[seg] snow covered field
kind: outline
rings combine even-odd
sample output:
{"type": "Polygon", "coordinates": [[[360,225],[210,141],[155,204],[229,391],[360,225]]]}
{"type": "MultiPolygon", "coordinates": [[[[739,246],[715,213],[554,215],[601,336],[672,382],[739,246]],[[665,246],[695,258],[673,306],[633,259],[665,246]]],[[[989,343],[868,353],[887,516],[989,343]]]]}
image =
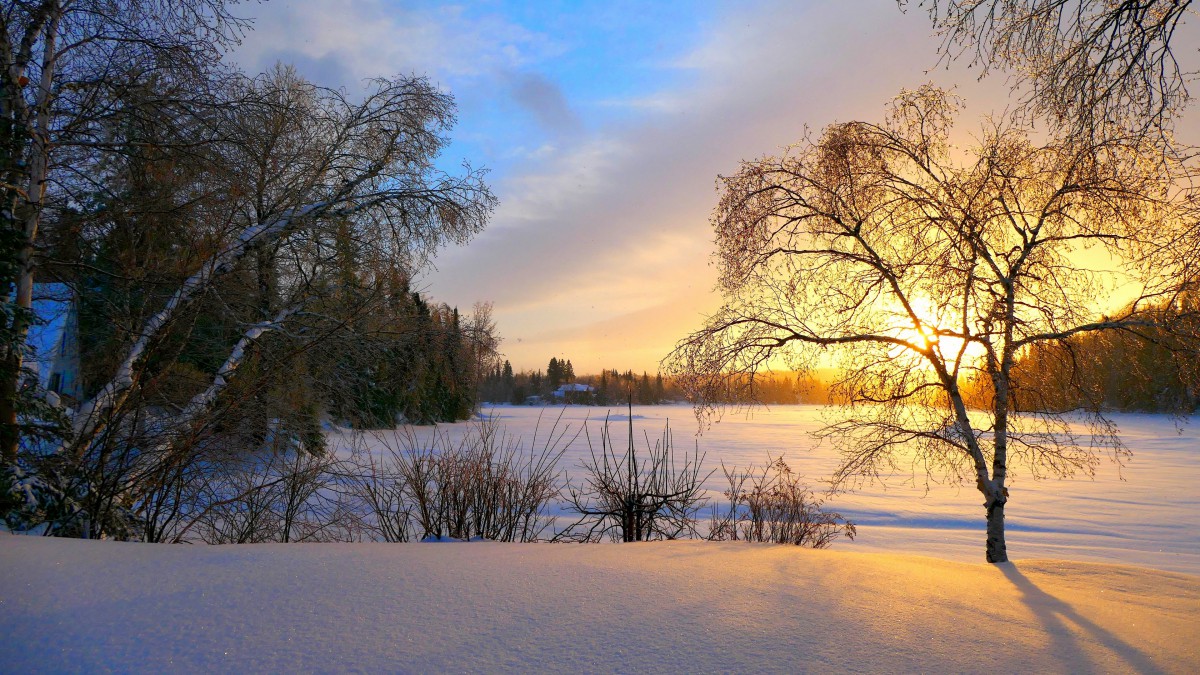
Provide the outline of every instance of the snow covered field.
{"type": "MultiPolygon", "coordinates": [[[[1200,419],[1194,418],[1180,427],[1174,418],[1161,415],[1120,414],[1113,416],[1133,457],[1123,469],[1103,459],[1094,478],[1032,480],[1019,466],[1009,479],[1010,499],[1006,514],[1009,555],[1014,559],[1044,558],[1126,564],[1200,575],[1200,419]]],[[[827,505],[852,519],[859,527],[856,541],[838,540],[833,546],[839,550],[921,554],[967,562],[982,561],[985,535],[982,498],[973,486],[931,484],[927,493],[923,474],[895,475],[886,486],[866,485],[853,493],[839,495],[827,505]]],[[[707,466],[764,464],[768,453],[783,458],[818,490],[839,461],[829,445],[817,447],[808,433],[822,424],[822,406],[779,406],[753,409],[751,416],[731,412],[696,439],[697,424],[689,406],[646,406],[633,408],[635,434],[656,440],[669,418],[677,452],[691,449],[697,440],[707,466]]],[[[628,418],[625,408],[500,406],[483,410],[501,421],[513,436],[546,438],[559,412],[572,437],[586,419],[594,443],[606,413],[611,410],[615,435],[623,439],[628,418]]],[[[580,460],[589,450],[582,434],[568,447],[561,466],[577,476],[580,460]]],[[[719,469],[707,483],[711,496],[719,499],[723,481],[719,469]]],[[[441,427],[452,434],[461,433],[465,424],[441,427]]]]}
{"type": "MultiPolygon", "coordinates": [[[[1013,480],[1009,513],[1009,565],[986,565],[982,560],[983,512],[974,489],[925,484],[903,475],[886,488],[870,485],[829,504],[859,523],[859,538],[820,552],[796,547],[694,541],[609,545],[460,543],[173,546],[0,536],[0,667],[1,672],[328,672],[681,672],[1196,672],[1200,665],[1200,440],[1197,420],[1178,429],[1171,418],[1122,414],[1116,418],[1135,456],[1122,473],[1103,463],[1094,480],[1013,480]]],[[[698,439],[710,465],[759,463],[779,453],[815,484],[837,461],[828,447],[815,447],[806,433],[821,423],[821,409],[796,405],[729,416],[698,439]]],[[[635,429],[655,437],[669,416],[679,452],[691,446],[696,422],[686,406],[634,408],[635,429]]],[[[502,406],[492,410],[514,435],[531,438],[540,412],[543,438],[558,410],[502,406]]],[[[605,409],[567,407],[561,423],[603,420],[605,409]]],[[[580,435],[562,461],[574,474],[588,447],[580,435]]],[[[708,485],[715,496],[722,486],[716,476],[708,485]]],[[[442,429],[462,434],[464,424],[442,429]]]]}
{"type": "Polygon", "coordinates": [[[506,544],[315,544],[219,546],[153,545],[4,536],[0,541],[0,670],[7,672],[674,672],[1194,672],[1200,660],[1200,577],[1128,567],[1073,562],[1027,561],[996,566],[909,556],[738,543],[677,542],[610,545],[506,544]]]}

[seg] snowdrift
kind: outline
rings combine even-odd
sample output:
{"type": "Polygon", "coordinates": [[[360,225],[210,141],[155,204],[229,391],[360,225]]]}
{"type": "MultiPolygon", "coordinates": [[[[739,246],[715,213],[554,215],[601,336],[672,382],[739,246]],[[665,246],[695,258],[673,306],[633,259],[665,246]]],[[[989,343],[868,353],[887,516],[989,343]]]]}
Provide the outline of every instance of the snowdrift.
{"type": "Polygon", "coordinates": [[[1200,662],[1200,577],[1126,566],[1031,560],[996,566],[910,556],[735,543],[684,542],[599,545],[473,543],[181,546],[48,539],[0,535],[0,661],[5,671],[311,671],[802,672],[806,671],[1043,672],[1194,672],[1200,662]]]}

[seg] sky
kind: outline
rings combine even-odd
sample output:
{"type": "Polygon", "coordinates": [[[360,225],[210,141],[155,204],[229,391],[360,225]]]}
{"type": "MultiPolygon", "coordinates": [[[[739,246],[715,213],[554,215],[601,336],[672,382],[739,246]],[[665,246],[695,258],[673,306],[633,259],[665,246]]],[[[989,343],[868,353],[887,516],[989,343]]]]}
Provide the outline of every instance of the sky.
{"type": "Polygon", "coordinates": [[[459,119],[441,164],[452,171],[464,161],[489,170],[488,182],[501,202],[486,230],[465,246],[443,250],[415,284],[435,299],[467,310],[475,301],[492,301],[505,355],[517,370],[544,368],[551,357],[571,359],[576,373],[594,373],[603,367],[653,372],[673,346],[719,306],[709,214],[717,202],[716,178],[736,172],[739,162],[770,154],[835,121],[880,120],[887,102],[901,90],[929,82],[955,88],[969,105],[959,122],[964,134],[976,129],[985,114],[1002,111],[1010,102],[1002,75],[979,80],[964,62],[941,65],[927,15],[916,7],[902,13],[894,0],[797,0],[790,2],[524,2],[489,0],[459,4],[394,0],[274,0],[245,8],[256,24],[233,56],[244,69],[256,72],[283,60],[319,84],[355,90],[367,78],[400,74],[425,75],[456,97],[459,119]]]}

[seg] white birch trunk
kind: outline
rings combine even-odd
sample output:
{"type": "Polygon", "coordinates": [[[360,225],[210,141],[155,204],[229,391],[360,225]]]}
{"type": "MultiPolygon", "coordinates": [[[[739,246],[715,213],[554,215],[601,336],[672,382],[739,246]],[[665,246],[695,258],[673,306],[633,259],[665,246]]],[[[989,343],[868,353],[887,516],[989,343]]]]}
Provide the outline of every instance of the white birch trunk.
{"type": "MultiPolygon", "coordinates": [[[[138,362],[144,357],[151,343],[186,304],[209,287],[218,278],[231,270],[244,257],[257,246],[274,241],[293,229],[296,223],[304,218],[328,208],[329,202],[319,202],[298,209],[294,209],[271,220],[247,227],[237,239],[204,265],[183,284],[168,301],[164,308],[147,320],[113,377],[92,399],[82,404],[73,416],[73,441],[77,450],[81,450],[100,429],[107,414],[115,408],[119,407],[134,384],[138,362]]],[[[237,345],[244,350],[244,337],[237,345]]],[[[233,363],[234,369],[240,361],[240,355],[233,363]]],[[[223,375],[218,372],[217,379],[223,375]]]]}
{"type": "Polygon", "coordinates": [[[218,370],[211,384],[203,391],[194,396],[185,408],[177,421],[181,427],[189,424],[207,410],[226,387],[229,380],[244,360],[247,349],[263,335],[268,332],[279,329],[285,320],[300,310],[300,305],[293,305],[277,313],[272,320],[255,324],[248,329],[234,346],[226,360],[218,370]]]}

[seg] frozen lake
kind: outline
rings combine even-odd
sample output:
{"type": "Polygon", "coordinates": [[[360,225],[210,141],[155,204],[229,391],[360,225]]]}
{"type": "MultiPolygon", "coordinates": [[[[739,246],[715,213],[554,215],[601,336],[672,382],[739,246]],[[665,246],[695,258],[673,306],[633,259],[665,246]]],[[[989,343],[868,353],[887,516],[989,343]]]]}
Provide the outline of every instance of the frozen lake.
{"type": "MultiPolygon", "coordinates": [[[[1200,575],[1200,418],[1179,426],[1174,418],[1156,415],[1120,414],[1112,416],[1133,456],[1123,468],[1103,459],[1093,478],[1033,480],[1018,466],[1009,479],[1010,498],[1006,516],[1009,555],[1016,560],[1047,558],[1131,564],[1200,575]]],[[[835,549],[913,553],[971,562],[983,561],[984,519],[981,496],[973,485],[926,484],[923,476],[896,475],[884,485],[870,484],[832,498],[826,505],[853,520],[859,528],[856,541],[837,540],[835,549]]],[[[778,406],[728,413],[697,438],[697,423],[689,406],[635,406],[632,411],[637,439],[660,437],[665,423],[670,420],[677,454],[691,449],[696,441],[705,457],[705,469],[719,469],[705,485],[716,499],[724,487],[719,468],[722,461],[729,465],[764,464],[768,455],[781,456],[819,492],[837,464],[838,456],[828,444],[818,445],[810,433],[822,425],[826,409],[816,406],[778,406]]],[[[570,438],[586,423],[598,451],[600,425],[610,411],[616,425],[612,434],[623,440],[628,417],[625,408],[496,406],[482,411],[500,420],[510,435],[529,440],[536,432],[544,439],[560,412],[570,438]]],[[[568,446],[560,467],[578,476],[582,458],[588,455],[587,441],[581,434],[568,446]]],[[[451,435],[460,434],[468,423],[441,426],[451,435]]],[[[433,433],[428,427],[417,434],[433,433]]]]}

